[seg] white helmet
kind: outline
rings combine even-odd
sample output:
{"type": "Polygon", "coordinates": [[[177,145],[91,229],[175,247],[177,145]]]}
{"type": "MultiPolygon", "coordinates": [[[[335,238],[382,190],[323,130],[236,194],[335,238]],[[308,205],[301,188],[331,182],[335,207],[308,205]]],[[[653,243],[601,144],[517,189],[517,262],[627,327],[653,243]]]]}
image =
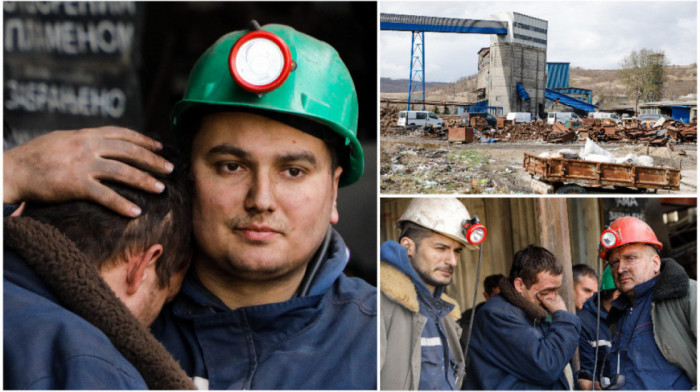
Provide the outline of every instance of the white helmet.
{"type": "Polygon", "coordinates": [[[486,235],[486,228],[476,222],[472,222],[470,215],[464,204],[455,198],[414,198],[410,203],[402,216],[398,219],[397,224],[400,228],[402,222],[409,221],[438,233],[459,242],[466,247],[470,249],[476,249],[475,245],[480,243],[486,235]],[[468,233],[473,233],[475,228],[483,229],[483,234],[479,233],[475,233],[472,237],[472,243],[471,245],[466,237],[468,224],[472,224],[468,233]]]}

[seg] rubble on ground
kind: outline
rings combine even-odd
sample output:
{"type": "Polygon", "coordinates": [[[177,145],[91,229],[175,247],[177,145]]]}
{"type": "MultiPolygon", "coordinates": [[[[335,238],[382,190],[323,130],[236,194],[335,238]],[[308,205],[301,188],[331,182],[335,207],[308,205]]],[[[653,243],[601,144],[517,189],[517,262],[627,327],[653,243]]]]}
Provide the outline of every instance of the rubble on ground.
{"type": "MultiPolygon", "coordinates": [[[[610,119],[585,119],[580,126],[566,126],[571,124],[556,123],[552,126],[543,121],[513,124],[509,121],[503,121],[504,126],[499,128],[491,128],[483,117],[473,117],[469,125],[475,132],[475,141],[484,142],[498,142],[539,141],[551,143],[566,143],[589,138],[596,142],[614,142],[628,144],[640,144],[659,147],[679,143],[697,143],[697,122],[686,124],[672,120],[660,121],[653,123],[649,122],[644,124],[632,121],[624,125],[619,125],[610,119]]],[[[445,122],[445,128],[419,128],[415,129],[398,127],[396,123],[400,109],[396,107],[382,107],[380,117],[380,129],[382,135],[405,135],[447,139],[447,128],[464,127],[460,122],[460,115],[442,115],[445,122]]]]}

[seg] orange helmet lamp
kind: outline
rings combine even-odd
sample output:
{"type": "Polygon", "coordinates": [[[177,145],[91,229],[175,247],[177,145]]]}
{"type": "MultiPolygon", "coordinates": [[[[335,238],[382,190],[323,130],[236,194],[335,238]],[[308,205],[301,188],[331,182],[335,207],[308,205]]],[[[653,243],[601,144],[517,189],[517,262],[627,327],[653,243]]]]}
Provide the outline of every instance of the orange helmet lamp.
{"type": "Polygon", "coordinates": [[[472,245],[478,245],[482,243],[485,239],[487,235],[487,230],[485,226],[480,224],[479,217],[475,216],[470,219],[465,221],[463,225],[464,229],[464,234],[468,242],[472,245]]]}

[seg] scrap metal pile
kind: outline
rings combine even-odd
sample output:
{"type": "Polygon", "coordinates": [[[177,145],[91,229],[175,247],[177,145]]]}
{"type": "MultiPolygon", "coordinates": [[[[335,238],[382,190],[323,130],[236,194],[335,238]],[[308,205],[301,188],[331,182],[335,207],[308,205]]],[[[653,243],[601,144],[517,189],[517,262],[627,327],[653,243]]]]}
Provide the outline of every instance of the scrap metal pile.
{"type": "Polygon", "coordinates": [[[546,140],[547,135],[549,132],[548,126],[542,121],[538,121],[530,123],[507,124],[503,128],[490,131],[485,131],[485,134],[494,138],[505,141],[514,141],[537,140],[546,140]]]}
{"type": "Polygon", "coordinates": [[[597,142],[615,141],[633,143],[641,143],[653,146],[666,146],[669,142],[678,143],[695,143],[697,140],[697,122],[686,124],[668,119],[667,121],[655,124],[649,123],[643,125],[634,122],[628,125],[618,125],[608,122],[597,122],[589,126],[584,126],[579,129],[579,137],[588,137],[597,142]]]}
{"type": "Polygon", "coordinates": [[[380,110],[380,129],[383,133],[390,130],[396,131],[397,125],[400,109],[396,107],[391,106],[389,107],[382,107],[380,110]]]}
{"type": "MultiPolygon", "coordinates": [[[[475,139],[484,142],[504,141],[508,142],[523,141],[541,141],[551,143],[566,143],[589,138],[597,142],[616,142],[630,144],[641,144],[653,146],[666,146],[670,142],[674,144],[683,143],[697,143],[697,122],[687,124],[670,120],[663,122],[641,124],[634,121],[624,125],[617,125],[614,120],[604,119],[589,120],[584,118],[584,124],[576,128],[572,128],[560,123],[549,125],[542,121],[513,124],[506,121],[504,126],[499,128],[490,128],[484,118],[475,116],[471,120],[470,126],[475,132],[475,139]]],[[[454,115],[444,116],[445,128],[424,127],[415,129],[397,127],[398,114],[401,110],[396,107],[382,107],[380,115],[380,127],[382,135],[401,135],[436,138],[447,138],[447,128],[465,127],[460,122],[460,116],[454,115]]]]}

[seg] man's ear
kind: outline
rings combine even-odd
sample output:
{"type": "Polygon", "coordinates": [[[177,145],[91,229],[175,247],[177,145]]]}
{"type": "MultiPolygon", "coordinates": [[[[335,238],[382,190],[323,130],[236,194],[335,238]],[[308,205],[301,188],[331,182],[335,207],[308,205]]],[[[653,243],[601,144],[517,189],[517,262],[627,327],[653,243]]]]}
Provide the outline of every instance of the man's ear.
{"type": "Polygon", "coordinates": [[[129,257],[127,271],[127,295],[132,295],[136,293],[148,276],[150,266],[154,267],[151,273],[155,273],[155,264],[158,258],[162,255],[163,249],[162,245],[158,244],[155,244],[145,250],[132,253],[129,257]]]}
{"type": "Polygon", "coordinates": [[[658,275],[660,272],[661,262],[660,257],[658,254],[654,254],[652,261],[654,264],[654,271],[655,275],[658,275]]]}
{"type": "Polygon", "coordinates": [[[338,166],[335,170],[332,181],[333,181],[332,186],[333,187],[332,194],[333,201],[331,215],[330,220],[330,224],[336,224],[339,220],[339,216],[337,208],[337,199],[339,180],[342,173],[343,169],[342,167],[338,166]]]}
{"type": "Polygon", "coordinates": [[[517,292],[518,291],[521,295],[526,287],[526,286],[522,278],[518,277],[514,279],[514,286],[517,292]]]}
{"type": "Polygon", "coordinates": [[[415,243],[411,238],[407,237],[402,237],[399,244],[407,248],[407,253],[409,257],[413,257],[414,253],[415,255],[416,245],[415,243]]]}

